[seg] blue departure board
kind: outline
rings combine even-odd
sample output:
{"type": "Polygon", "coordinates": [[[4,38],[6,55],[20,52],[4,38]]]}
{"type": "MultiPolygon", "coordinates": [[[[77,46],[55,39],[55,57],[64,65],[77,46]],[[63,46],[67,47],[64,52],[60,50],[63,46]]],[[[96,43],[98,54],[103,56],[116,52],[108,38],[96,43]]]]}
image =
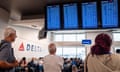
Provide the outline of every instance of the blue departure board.
{"type": "Polygon", "coordinates": [[[77,4],[73,3],[74,4],[64,4],[63,9],[64,7],[64,29],[78,29],[79,25],[78,27],[78,15],[77,8],[77,4]]]}
{"type": "Polygon", "coordinates": [[[47,29],[49,30],[53,30],[60,29],[60,9],[59,5],[56,5],[52,6],[47,6],[47,29]]]}
{"type": "Polygon", "coordinates": [[[110,1],[102,1],[102,27],[105,28],[114,28],[118,27],[118,5],[117,0],[114,0],[110,1]]]}
{"type": "Polygon", "coordinates": [[[90,2],[88,3],[82,3],[82,27],[85,28],[97,28],[98,26],[97,13],[97,7],[96,2],[90,2]]]}

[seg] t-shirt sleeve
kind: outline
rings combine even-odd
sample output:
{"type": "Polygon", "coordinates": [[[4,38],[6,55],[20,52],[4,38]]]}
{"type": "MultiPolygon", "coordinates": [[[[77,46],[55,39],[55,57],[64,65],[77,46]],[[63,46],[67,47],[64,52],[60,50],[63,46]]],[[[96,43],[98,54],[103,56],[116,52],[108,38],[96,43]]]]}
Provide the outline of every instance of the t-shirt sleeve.
{"type": "Polygon", "coordinates": [[[59,63],[59,64],[61,68],[62,69],[63,69],[63,65],[64,61],[63,58],[59,57],[60,62],[59,63]]]}
{"type": "Polygon", "coordinates": [[[61,56],[61,62],[63,66],[64,61],[62,57],[61,56]]]}
{"type": "Polygon", "coordinates": [[[9,57],[10,52],[9,47],[7,44],[0,52],[0,60],[5,61],[7,61],[9,57]]]}

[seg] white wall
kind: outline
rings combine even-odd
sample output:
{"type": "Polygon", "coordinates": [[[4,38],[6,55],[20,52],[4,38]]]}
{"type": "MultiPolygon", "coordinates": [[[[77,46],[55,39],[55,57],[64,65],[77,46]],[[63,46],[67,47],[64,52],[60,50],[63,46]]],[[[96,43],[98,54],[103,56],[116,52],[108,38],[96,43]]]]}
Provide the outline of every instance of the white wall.
{"type": "Polygon", "coordinates": [[[5,29],[8,25],[9,15],[9,13],[7,12],[1,8],[0,9],[0,40],[3,39],[3,35],[4,27],[5,29]]]}
{"type": "Polygon", "coordinates": [[[12,26],[12,28],[16,29],[17,33],[17,38],[14,44],[13,45],[15,53],[15,55],[17,59],[21,59],[23,57],[27,57],[27,59],[31,59],[33,57],[38,57],[36,58],[42,57],[48,54],[48,48],[49,40],[47,37],[46,39],[38,40],[38,31],[40,30],[38,30],[27,28],[22,27],[12,26]],[[40,47],[40,51],[30,51],[33,49],[29,48],[31,49],[27,51],[27,44],[30,44],[32,47],[32,45],[39,46],[40,47]],[[19,49],[22,42],[24,45],[24,51],[19,51],[19,49]]]}

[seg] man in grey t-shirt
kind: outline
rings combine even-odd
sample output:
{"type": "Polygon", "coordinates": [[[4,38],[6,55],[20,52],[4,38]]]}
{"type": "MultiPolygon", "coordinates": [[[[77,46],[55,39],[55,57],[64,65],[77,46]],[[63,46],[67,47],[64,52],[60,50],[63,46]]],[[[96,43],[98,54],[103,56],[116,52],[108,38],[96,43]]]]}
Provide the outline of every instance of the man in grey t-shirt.
{"type": "Polygon", "coordinates": [[[14,67],[18,66],[18,63],[14,55],[13,49],[11,45],[12,42],[14,42],[17,36],[16,35],[16,31],[12,28],[6,28],[4,34],[4,40],[1,41],[0,46],[0,72],[14,72],[13,69],[14,67]]]}
{"type": "Polygon", "coordinates": [[[49,55],[45,56],[44,59],[44,63],[43,64],[44,68],[44,72],[62,72],[63,66],[63,64],[64,62],[62,57],[56,55],[56,49],[57,51],[56,46],[54,43],[50,43],[52,44],[49,44],[48,48],[49,52],[49,55]]]}

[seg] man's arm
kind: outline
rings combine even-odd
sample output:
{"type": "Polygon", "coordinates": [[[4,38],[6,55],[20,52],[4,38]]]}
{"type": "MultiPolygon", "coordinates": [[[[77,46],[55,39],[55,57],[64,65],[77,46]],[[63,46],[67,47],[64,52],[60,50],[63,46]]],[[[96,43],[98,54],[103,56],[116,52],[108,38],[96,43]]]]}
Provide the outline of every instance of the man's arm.
{"type": "Polygon", "coordinates": [[[63,68],[64,61],[62,57],[58,57],[60,58],[60,63],[59,64],[61,68],[62,70],[63,68]]]}
{"type": "Polygon", "coordinates": [[[17,61],[13,63],[9,63],[5,61],[0,61],[0,68],[5,69],[13,68],[14,67],[18,66],[18,62],[17,61]]]}
{"type": "Polygon", "coordinates": [[[2,50],[0,52],[0,68],[5,68],[3,69],[12,68],[18,65],[18,62],[16,61],[12,62],[14,63],[9,63],[8,60],[9,60],[11,51],[9,47],[11,46],[7,45],[5,46],[4,46],[2,50]]]}

